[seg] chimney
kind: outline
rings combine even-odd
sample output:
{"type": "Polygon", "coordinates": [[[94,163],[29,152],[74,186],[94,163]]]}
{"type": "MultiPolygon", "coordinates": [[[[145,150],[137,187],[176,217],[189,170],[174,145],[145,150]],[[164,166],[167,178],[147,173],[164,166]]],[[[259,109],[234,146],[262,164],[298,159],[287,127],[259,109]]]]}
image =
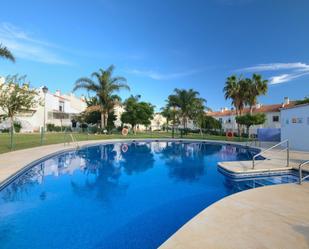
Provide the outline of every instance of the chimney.
{"type": "Polygon", "coordinates": [[[56,90],[55,94],[56,96],[60,96],[61,95],[61,91],[60,90],[56,90]]]}
{"type": "Polygon", "coordinates": [[[1,76],[0,77],[0,85],[4,84],[5,82],[5,78],[1,76]]]}
{"type": "Polygon", "coordinates": [[[259,103],[258,102],[255,106],[256,110],[257,109],[261,108],[261,104],[259,103]]]}
{"type": "Polygon", "coordinates": [[[285,105],[289,105],[290,102],[289,97],[284,97],[284,101],[283,103],[284,107],[285,105]]]}
{"type": "Polygon", "coordinates": [[[225,108],[222,108],[221,106],[220,111],[222,113],[223,113],[225,108]]]}

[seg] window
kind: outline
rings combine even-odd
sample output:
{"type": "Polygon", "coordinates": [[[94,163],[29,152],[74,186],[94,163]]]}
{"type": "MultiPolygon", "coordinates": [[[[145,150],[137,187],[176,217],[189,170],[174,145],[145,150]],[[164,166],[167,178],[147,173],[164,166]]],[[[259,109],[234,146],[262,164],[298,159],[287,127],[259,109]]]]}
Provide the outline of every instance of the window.
{"type": "Polygon", "coordinates": [[[222,125],[222,118],[219,118],[219,121],[222,125]]]}
{"type": "Polygon", "coordinates": [[[279,116],[273,116],[273,122],[279,122],[279,116]]]}
{"type": "Polygon", "coordinates": [[[230,123],[231,123],[231,119],[229,118],[227,122],[230,123]]]}
{"type": "Polygon", "coordinates": [[[64,112],[64,102],[63,101],[59,101],[59,110],[60,112],[64,112]]]}

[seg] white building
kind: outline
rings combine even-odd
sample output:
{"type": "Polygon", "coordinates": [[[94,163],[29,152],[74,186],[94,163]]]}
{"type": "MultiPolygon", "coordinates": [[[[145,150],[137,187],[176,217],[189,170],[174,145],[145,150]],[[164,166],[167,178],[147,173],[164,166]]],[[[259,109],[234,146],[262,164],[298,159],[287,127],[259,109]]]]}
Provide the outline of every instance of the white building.
{"type": "MultiPolygon", "coordinates": [[[[82,112],[86,109],[86,105],[85,101],[83,97],[78,97],[73,94],[66,94],[62,95],[58,89],[55,93],[47,92],[45,99],[42,87],[37,90],[39,94],[37,98],[39,103],[36,107],[31,110],[24,111],[15,116],[15,120],[21,123],[22,128],[20,132],[35,132],[40,131],[40,129],[44,124],[44,110],[45,112],[46,124],[53,124],[56,126],[72,126],[72,121],[76,115],[82,112]],[[45,102],[45,108],[43,107],[45,102]]],[[[0,124],[0,129],[8,128],[10,125],[8,121],[5,121],[0,124]]]]}
{"type": "Polygon", "coordinates": [[[293,150],[309,151],[309,104],[303,104],[301,105],[296,105],[292,107],[286,107],[281,109],[281,141],[288,139],[290,144],[290,148],[295,149],[293,150]]]}
{"type": "MultiPolygon", "coordinates": [[[[257,134],[257,128],[280,128],[281,124],[280,122],[281,118],[280,109],[284,107],[291,107],[295,105],[295,102],[290,102],[287,96],[282,104],[265,105],[257,104],[253,109],[253,114],[262,113],[266,114],[266,121],[264,124],[250,127],[249,134],[257,134]]],[[[224,131],[230,130],[237,131],[236,114],[236,110],[230,110],[226,108],[221,108],[221,110],[217,112],[209,112],[206,114],[215,118],[221,122],[224,131]]],[[[250,112],[250,108],[246,108],[243,110],[243,114],[246,114],[250,112]]]]}

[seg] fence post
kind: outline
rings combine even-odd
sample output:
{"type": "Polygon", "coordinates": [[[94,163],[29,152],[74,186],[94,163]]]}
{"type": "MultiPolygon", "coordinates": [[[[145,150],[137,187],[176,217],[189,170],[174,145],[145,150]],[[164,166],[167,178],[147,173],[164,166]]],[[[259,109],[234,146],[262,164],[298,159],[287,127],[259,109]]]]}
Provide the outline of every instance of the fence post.
{"type": "Polygon", "coordinates": [[[14,131],[14,127],[12,126],[11,125],[10,132],[10,149],[13,150],[13,137],[14,133],[13,135],[14,131]]]}
{"type": "Polygon", "coordinates": [[[41,127],[41,143],[40,141],[41,145],[43,145],[44,135],[44,129],[45,128],[41,127]]]}
{"type": "Polygon", "coordinates": [[[290,162],[289,157],[289,140],[287,140],[287,167],[289,167],[289,160],[290,162]]]}

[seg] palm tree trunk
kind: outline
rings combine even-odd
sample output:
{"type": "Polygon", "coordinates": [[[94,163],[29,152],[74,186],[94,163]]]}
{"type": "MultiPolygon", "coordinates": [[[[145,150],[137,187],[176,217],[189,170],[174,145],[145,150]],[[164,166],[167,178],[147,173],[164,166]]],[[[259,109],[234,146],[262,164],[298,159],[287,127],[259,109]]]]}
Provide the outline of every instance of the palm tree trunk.
{"type": "Polygon", "coordinates": [[[14,122],[14,117],[12,117],[14,116],[10,117],[11,128],[11,132],[14,133],[15,133],[14,122]]]}
{"type": "Polygon", "coordinates": [[[105,125],[104,127],[105,120],[105,116],[104,112],[101,112],[101,129],[104,129],[105,125]]]}
{"type": "Polygon", "coordinates": [[[108,114],[109,113],[105,113],[104,124],[104,128],[108,127],[107,126],[108,114]]]}

